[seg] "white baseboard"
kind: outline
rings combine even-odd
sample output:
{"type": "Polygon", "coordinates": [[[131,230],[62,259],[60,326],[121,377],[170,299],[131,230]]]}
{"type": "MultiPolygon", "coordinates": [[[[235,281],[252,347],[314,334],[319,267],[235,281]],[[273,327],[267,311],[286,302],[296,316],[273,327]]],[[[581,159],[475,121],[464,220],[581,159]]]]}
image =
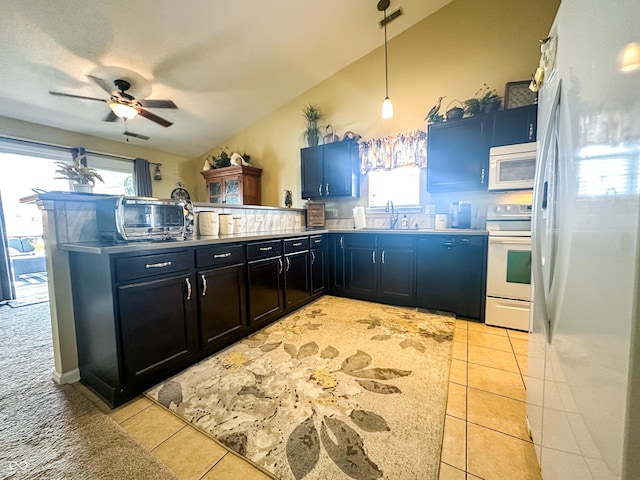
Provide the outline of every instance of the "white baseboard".
{"type": "Polygon", "coordinates": [[[56,383],[61,384],[69,384],[78,382],[80,380],[80,376],[79,369],[76,369],[63,373],[62,374],[54,370],[52,374],[52,378],[56,383]]]}

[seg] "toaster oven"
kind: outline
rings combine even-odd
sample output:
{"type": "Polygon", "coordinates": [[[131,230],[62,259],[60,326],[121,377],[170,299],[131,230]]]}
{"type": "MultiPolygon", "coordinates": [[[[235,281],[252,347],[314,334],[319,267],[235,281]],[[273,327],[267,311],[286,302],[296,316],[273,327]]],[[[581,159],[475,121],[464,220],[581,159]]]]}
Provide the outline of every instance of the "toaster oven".
{"type": "Polygon", "coordinates": [[[128,241],[157,241],[189,238],[193,233],[193,209],[190,201],[181,199],[159,199],[142,197],[113,196],[97,202],[96,216],[99,236],[101,240],[117,242],[128,241]]]}

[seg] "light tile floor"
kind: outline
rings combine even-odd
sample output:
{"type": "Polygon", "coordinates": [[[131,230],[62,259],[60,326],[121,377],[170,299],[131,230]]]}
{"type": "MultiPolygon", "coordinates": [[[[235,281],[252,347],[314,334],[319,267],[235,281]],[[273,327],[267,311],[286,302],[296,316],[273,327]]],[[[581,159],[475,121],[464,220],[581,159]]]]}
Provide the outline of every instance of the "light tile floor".
{"type": "MultiPolygon", "coordinates": [[[[527,432],[525,418],[525,393],[527,346],[527,333],[486,326],[478,323],[456,320],[446,419],[439,480],[541,480],[534,449],[527,432]]],[[[110,409],[85,387],[78,383],[74,387],[83,393],[133,437],[173,471],[180,480],[264,480],[272,478],[243,460],[191,426],[144,397],[140,397],[114,410],[110,409]]]]}
{"type": "Polygon", "coordinates": [[[488,326],[482,324],[457,319],[455,330],[446,419],[441,460],[440,480],[520,480],[542,480],[534,448],[527,431],[525,416],[525,390],[527,359],[527,333],[488,326]]]}

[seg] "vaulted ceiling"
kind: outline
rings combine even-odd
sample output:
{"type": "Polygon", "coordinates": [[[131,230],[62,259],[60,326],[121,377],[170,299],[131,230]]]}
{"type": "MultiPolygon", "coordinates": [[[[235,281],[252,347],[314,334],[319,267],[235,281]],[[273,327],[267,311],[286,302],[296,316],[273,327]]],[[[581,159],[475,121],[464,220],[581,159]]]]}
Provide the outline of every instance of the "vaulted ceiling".
{"type": "MultiPolygon", "coordinates": [[[[4,3],[0,17],[0,115],[7,117],[122,142],[126,141],[124,121],[104,122],[110,108],[103,102],[49,95],[49,91],[105,99],[110,96],[91,76],[104,80],[103,86],[111,86],[116,78],[131,82],[129,93],[138,99],[172,99],[179,109],[148,108],[150,112],[174,123],[168,129],[139,116],[127,122],[126,130],[150,137],[147,141],[133,138],[128,141],[160,150],[190,156],[197,156],[263,117],[382,44],[383,36],[378,24],[382,17],[374,0],[142,0],[133,2],[121,0],[71,0],[55,1],[24,0],[4,3]]],[[[404,14],[388,25],[390,39],[452,0],[392,0],[388,14],[401,7],[404,14]]]]}

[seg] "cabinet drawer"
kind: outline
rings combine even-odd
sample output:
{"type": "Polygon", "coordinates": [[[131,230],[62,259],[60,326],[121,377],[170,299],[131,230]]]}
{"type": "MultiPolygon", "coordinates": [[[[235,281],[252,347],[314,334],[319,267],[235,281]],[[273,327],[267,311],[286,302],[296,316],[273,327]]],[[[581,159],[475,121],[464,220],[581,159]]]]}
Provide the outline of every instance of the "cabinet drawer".
{"type": "Polygon", "coordinates": [[[302,237],[300,238],[290,239],[284,240],[284,252],[285,254],[297,252],[307,250],[309,249],[309,237],[302,237]]]}
{"type": "Polygon", "coordinates": [[[368,248],[375,248],[376,244],[376,235],[372,234],[347,234],[344,238],[344,242],[347,247],[368,248]]]}
{"type": "Polygon", "coordinates": [[[227,245],[220,245],[212,247],[198,249],[196,252],[196,265],[198,269],[205,268],[216,267],[230,265],[244,262],[244,249],[242,244],[229,244],[227,245]]]}
{"type": "Polygon", "coordinates": [[[310,244],[310,248],[314,249],[323,248],[325,247],[327,241],[326,236],[327,235],[314,235],[316,236],[312,236],[309,238],[310,244]]]}
{"type": "Polygon", "coordinates": [[[247,260],[253,260],[281,255],[282,253],[282,244],[281,240],[273,240],[275,241],[270,241],[251,243],[247,244],[247,260]]]}
{"type": "Polygon", "coordinates": [[[120,257],[115,260],[116,279],[118,283],[133,279],[158,275],[162,275],[192,269],[193,267],[193,257],[191,251],[186,250],[176,252],[129,257],[120,257]]]}
{"type": "Polygon", "coordinates": [[[414,244],[415,240],[413,235],[378,235],[378,248],[406,248],[410,249],[414,248],[414,244]]]}

